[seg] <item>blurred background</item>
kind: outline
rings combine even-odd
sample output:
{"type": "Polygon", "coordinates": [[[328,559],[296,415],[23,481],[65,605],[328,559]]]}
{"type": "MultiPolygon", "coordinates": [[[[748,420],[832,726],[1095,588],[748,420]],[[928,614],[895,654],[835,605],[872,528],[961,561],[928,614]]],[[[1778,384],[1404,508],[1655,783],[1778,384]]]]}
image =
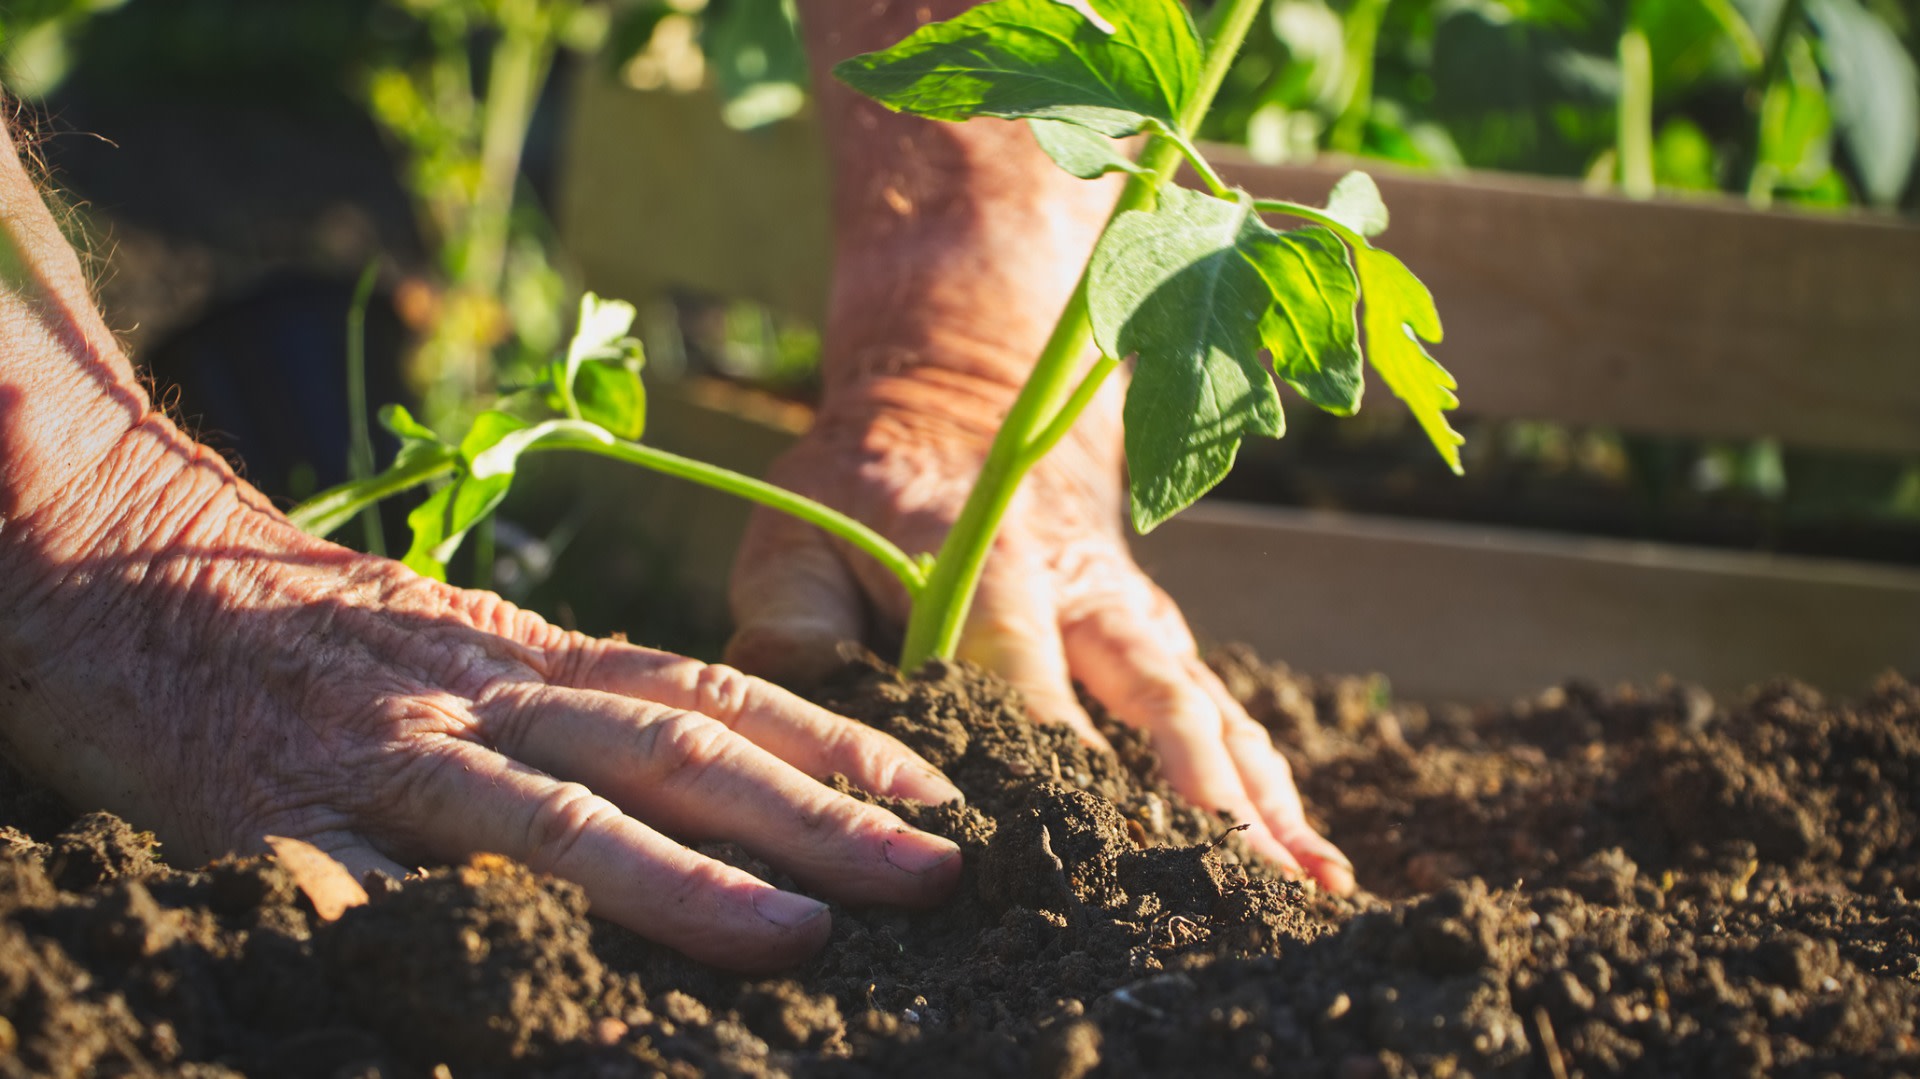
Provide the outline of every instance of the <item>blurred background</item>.
{"type": "MultiPolygon", "coordinates": [[[[81,247],[92,255],[105,309],[171,407],[267,493],[290,503],[349,477],[349,354],[364,343],[368,402],[404,402],[448,432],[563,346],[582,287],[636,302],[650,383],[691,388],[655,398],[654,439],[690,438],[715,413],[744,420],[692,449],[754,468],[807,421],[826,278],[825,186],[792,0],[22,0],[0,6],[0,75],[81,247]],[[354,282],[371,266],[374,291],[357,307],[354,282]]],[[[1855,223],[1911,253],[1920,142],[1920,17],[1906,0],[1275,0],[1233,70],[1203,133],[1251,169],[1339,161],[1500,189],[1495,173],[1542,177],[1554,199],[1640,200],[1855,223]]],[[[1759,431],[1679,432],[1662,425],[1474,414],[1475,386],[1464,386],[1467,477],[1448,478],[1402,410],[1385,400],[1340,423],[1295,407],[1285,440],[1249,447],[1219,496],[1236,501],[1898,567],[1920,565],[1920,458],[1910,441],[1868,446],[1803,445],[1759,431]]],[[[692,496],[668,484],[634,485],[598,466],[544,461],[456,568],[455,580],[495,587],[567,624],[714,656],[726,629],[711,583],[737,521],[687,528],[692,496]]],[[[404,547],[404,505],[388,508],[384,538],[347,526],[343,543],[404,547]]],[[[1729,263],[1721,293],[1772,287],[1729,263]]],[[[1920,373],[1906,363],[1896,393],[1912,398],[1920,373]]],[[[394,447],[375,435],[380,465],[394,447]]]]}

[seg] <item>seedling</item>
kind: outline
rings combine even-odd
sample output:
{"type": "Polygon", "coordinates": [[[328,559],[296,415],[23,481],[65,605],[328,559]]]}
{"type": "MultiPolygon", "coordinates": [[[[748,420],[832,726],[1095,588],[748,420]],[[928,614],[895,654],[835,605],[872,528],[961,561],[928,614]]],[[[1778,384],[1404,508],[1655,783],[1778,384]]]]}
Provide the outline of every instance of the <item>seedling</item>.
{"type": "Polygon", "coordinates": [[[1205,45],[1179,0],[991,0],[954,19],[927,25],[890,49],[849,59],[834,70],[839,79],[890,108],[942,121],[984,116],[1027,121],[1047,155],[1075,177],[1127,173],[1127,185],[1070,301],[990,447],[981,475],[936,556],[911,556],[855,520],[777,487],[638,443],[645,408],[629,306],[586,297],[576,338],[532,394],[545,397],[557,417],[534,423],[505,410],[484,413],[457,444],[439,438],[393,407],[382,418],[404,445],[388,472],[324,494],[296,512],[296,520],[319,532],[337,526],[368,502],[441,477],[452,478],[409,516],[415,534],[407,564],[437,576],[465,532],[503,499],[521,454],[563,448],[601,454],[718,487],[811,521],[877,559],[898,577],[913,602],[901,667],[954,654],[994,535],[1022,477],[1062,438],[1124,358],[1137,364],[1123,410],[1132,522],[1145,532],[1184,509],[1225,476],[1245,435],[1282,435],[1281,400],[1269,371],[1324,411],[1350,415],[1361,405],[1363,359],[1408,406],[1450,468],[1459,472],[1459,437],[1442,414],[1457,405],[1454,381],[1421,346],[1441,339],[1440,323],[1428,290],[1399,260],[1371,243],[1387,226],[1387,211],[1371,178],[1354,172],[1337,183],[1324,207],[1255,198],[1225,183],[1191,141],[1262,0],[1226,0],[1215,9],[1213,39],[1205,45]],[[1191,164],[1207,192],[1171,186],[1180,162],[1191,164]],[[1284,215],[1306,224],[1287,232],[1268,225],[1262,214],[1284,215]],[[1135,136],[1147,141],[1136,161],[1112,140],[1135,136]]]}

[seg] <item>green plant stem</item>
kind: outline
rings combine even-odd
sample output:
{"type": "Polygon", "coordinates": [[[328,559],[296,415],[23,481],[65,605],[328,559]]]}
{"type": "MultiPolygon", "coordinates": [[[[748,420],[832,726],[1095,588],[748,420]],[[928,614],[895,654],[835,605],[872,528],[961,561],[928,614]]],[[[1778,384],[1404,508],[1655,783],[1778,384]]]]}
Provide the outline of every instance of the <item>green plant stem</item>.
{"type": "Polygon", "coordinates": [[[1175,134],[1165,136],[1169,141],[1173,141],[1195,173],[1215,196],[1223,198],[1232,198],[1232,189],[1188,138],[1175,134]]]}
{"type": "Polygon", "coordinates": [[[450,454],[444,457],[422,460],[403,468],[396,468],[368,480],[342,485],[321,493],[290,511],[287,517],[295,526],[312,534],[324,537],[364,510],[387,498],[455,472],[456,463],[450,454]]]}
{"type": "Polygon", "coordinates": [[[493,574],[497,551],[497,517],[490,513],[479,521],[471,530],[473,555],[472,588],[490,591],[493,587],[493,574]]]}
{"type": "MultiPolygon", "coordinates": [[[[1735,49],[1743,66],[1751,73],[1764,68],[1766,50],[1752,27],[1731,0],[1702,0],[1702,7],[1713,17],[1735,49]]],[[[1787,7],[1796,6],[1802,0],[1788,0],[1787,7]]]]}
{"type": "Polygon", "coordinates": [[[1357,153],[1363,148],[1367,121],[1370,117],[1377,40],[1390,0],[1358,0],[1346,14],[1343,57],[1345,70],[1352,73],[1345,102],[1328,138],[1328,148],[1341,153],[1357,153]]]}
{"type": "Polygon", "coordinates": [[[1023,456],[1024,467],[1029,468],[1043,458],[1063,439],[1074,423],[1085,410],[1106,379],[1119,366],[1119,361],[1102,355],[1095,362],[1074,392],[1062,406],[1048,426],[1035,436],[1023,456]]]}
{"type": "MultiPolygon", "coordinates": [[[[981,472],[937,554],[924,590],[912,605],[900,665],[909,672],[933,657],[954,657],[995,535],[1024,475],[1066,433],[1117,363],[1098,363],[1075,382],[1092,337],[1086,297],[1087,277],[1084,268],[1080,280],[988,451],[981,472]]],[[[1209,42],[1200,80],[1179,114],[1179,138],[1153,136],[1140,157],[1141,173],[1131,176],[1109,219],[1151,205],[1160,187],[1170,180],[1183,152],[1181,147],[1205,115],[1264,0],[1225,0],[1213,40],[1209,42]]]]}
{"type": "Polygon", "coordinates": [[[1749,203],[1759,208],[1765,208],[1771,204],[1778,177],[1776,171],[1765,163],[1764,158],[1769,99],[1777,82],[1786,73],[1787,54],[1793,31],[1804,18],[1804,0],[1783,0],[1779,14],[1770,30],[1753,89],[1758,95],[1751,152],[1747,196],[1749,203]]]}
{"type": "Polygon", "coordinates": [[[491,296],[498,294],[504,280],[507,244],[522,155],[537,95],[551,59],[552,47],[546,21],[529,0],[517,0],[504,5],[500,20],[501,35],[491,54],[484,103],[480,155],[481,173],[468,219],[460,276],[462,282],[491,296]]]}
{"type": "Polygon", "coordinates": [[[1804,12],[1804,0],[1782,0],[1779,14],[1770,30],[1762,64],[1758,77],[1758,87],[1763,91],[1781,76],[1786,62],[1787,43],[1795,27],[1802,23],[1804,12]]]}
{"type": "Polygon", "coordinates": [[[608,443],[565,434],[530,448],[535,450],[572,449],[630,463],[661,473],[686,479],[797,517],[824,530],[868,555],[898,578],[911,599],[921,593],[927,578],[916,559],[865,524],[808,498],[762,480],[653,447],[621,439],[608,443]]]}
{"type": "MultiPolygon", "coordinates": [[[[812,500],[756,478],[639,443],[611,438],[598,439],[575,433],[556,432],[526,446],[522,454],[571,450],[606,457],[695,482],[794,516],[823,529],[866,554],[896,576],[911,598],[921,593],[927,576],[915,558],[863,523],[812,500]]],[[[337,487],[296,508],[288,517],[303,530],[324,536],[363,509],[383,499],[454,472],[458,462],[450,455],[391,472],[369,481],[337,487]]]]}
{"type": "Polygon", "coordinates": [[[1252,203],[1256,212],[1278,214],[1295,217],[1325,226],[1334,232],[1350,245],[1359,246],[1372,246],[1368,239],[1338,219],[1317,208],[1285,200],[1257,199],[1252,203]]]}
{"type": "Polygon", "coordinates": [[[1651,199],[1655,193],[1655,176],[1653,156],[1653,79],[1650,43],[1641,27],[1630,25],[1620,36],[1618,50],[1622,89],[1617,109],[1616,149],[1623,193],[1628,197],[1637,200],[1651,199]]]}
{"type": "MultiPolygon", "coordinates": [[[[377,258],[369,261],[357,282],[347,316],[347,403],[349,411],[349,444],[348,473],[353,481],[365,481],[374,474],[374,461],[367,406],[365,335],[366,315],[377,276],[379,263],[377,258]]],[[[382,557],[387,554],[378,511],[370,504],[360,514],[364,543],[369,554],[382,557]]]]}

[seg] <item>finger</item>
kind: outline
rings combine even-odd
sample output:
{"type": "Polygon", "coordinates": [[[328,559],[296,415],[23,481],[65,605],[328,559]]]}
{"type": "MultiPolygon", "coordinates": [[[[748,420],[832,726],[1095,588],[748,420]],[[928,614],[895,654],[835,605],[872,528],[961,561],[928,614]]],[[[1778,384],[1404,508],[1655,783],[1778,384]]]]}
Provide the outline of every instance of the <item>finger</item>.
{"type": "Polygon", "coordinates": [[[1074,694],[1067,657],[1063,647],[1056,607],[1038,583],[1050,579],[1043,569],[1018,563],[1002,565],[978,592],[961,639],[957,655],[999,674],[1018,690],[1034,717],[1044,722],[1062,723],[1074,729],[1084,741],[1102,750],[1112,750],[1074,694]]]}
{"type": "Polygon", "coordinates": [[[729,594],[736,630],[726,648],[726,661],[754,674],[791,685],[803,685],[826,676],[840,665],[840,644],[863,641],[868,624],[861,590],[838,553],[820,530],[783,514],[760,510],[751,519],[734,564],[729,594]]]}
{"type": "Polygon", "coordinates": [[[830,712],[772,684],[725,665],[709,664],[668,653],[610,643],[599,643],[600,650],[585,669],[567,680],[575,688],[604,691],[707,715],[810,776],[841,774],[862,788],[874,793],[932,804],[963,800],[961,792],[929,763],[889,735],[830,712]]]}
{"type": "Polygon", "coordinates": [[[743,871],[690,851],[629,816],[579,783],[563,782],[473,743],[448,738],[418,762],[402,812],[411,814],[430,855],[450,860],[478,852],[499,853],[582,886],[598,914],[702,962],[745,971],[769,971],[791,966],[816,952],[826,942],[831,926],[827,906],[808,897],[777,889],[743,871]]]}
{"type": "Polygon", "coordinates": [[[1228,748],[1226,715],[1204,686],[1197,684],[1178,654],[1171,652],[1148,620],[1120,608],[1107,608],[1069,625],[1065,641],[1076,672],[1091,694],[1123,721],[1148,731],[1169,784],[1201,806],[1226,812],[1237,822],[1250,825],[1245,837],[1254,849],[1289,872],[1300,872],[1301,864],[1271,828],[1248,791],[1235,758],[1228,748]]]}
{"type": "Polygon", "coordinates": [[[729,839],[807,884],[847,901],[927,906],[944,899],[958,879],[958,847],[948,840],[911,829],[894,814],[830,789],[706,715],[604,693],[539,686],[507,695],[476,710],[484,732],[502,753],[550,773],[581,782],[635,816],[688,839],[729,839]]]}
{"type": "Polygon", "coordinates": [[[1244,787],[1268,829],[1321,885],[1337,895],[1349,895],[1356,889],[1352,864],[1339,849],[1310,826],[1288,759],[1274,744],[1268,731],[1251,718],[1219,679],[1196,655],[1185,661],[1192,679],[1209,692],[1226,721],[1227,749],[1237,765],[1244,787]]]}

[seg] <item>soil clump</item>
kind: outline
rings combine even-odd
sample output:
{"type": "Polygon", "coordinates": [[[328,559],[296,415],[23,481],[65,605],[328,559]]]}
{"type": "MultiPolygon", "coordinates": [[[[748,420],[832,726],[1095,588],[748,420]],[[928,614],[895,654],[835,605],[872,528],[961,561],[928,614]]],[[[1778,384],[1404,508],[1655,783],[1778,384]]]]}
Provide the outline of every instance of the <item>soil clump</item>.
{"type": "MultiPolygon", "coordinates": [[[[587,914],[580,891],[489,855],[405,881],[369,880],[370,902],[325,922],[275,860],[230,858],[196,870],[167,866],[150,837],[105,813],[75,817],[22,779],[0,784],[0,1076],[937,1076],[1284,1075],[1330,1076],[1916,1075],[1920,1057],[1920,687],[1891,675],[1850,704],[1783,682],[1725,701],[1677,684],[1607,691],[1571,684],[1487,713],[1390,705],[1374,679],[1306,679],[1231,649],[1212,657],[1230,687],[1293,757],[1307,801],[1370,891],[1343,901],[1282,878],[1250,855],[1226,818],[1191,807],[1164,784],[1143,738],[1107,723],[1117,754],[1092,753],[1063,729],[1033,726],[997,680],[954,666],[905,684],[875,663],[853,663],[814,693],[824,704],[897,735],[946,771],[969,796],[965,806],[888,805],[962,845],[967,866],[957,898],[939,910],[839,909],[827,951],[786,977],[744,980],[708,971],[587,914]]],[[[702,848],[787,884],[733,847],[702,848]]]]}

